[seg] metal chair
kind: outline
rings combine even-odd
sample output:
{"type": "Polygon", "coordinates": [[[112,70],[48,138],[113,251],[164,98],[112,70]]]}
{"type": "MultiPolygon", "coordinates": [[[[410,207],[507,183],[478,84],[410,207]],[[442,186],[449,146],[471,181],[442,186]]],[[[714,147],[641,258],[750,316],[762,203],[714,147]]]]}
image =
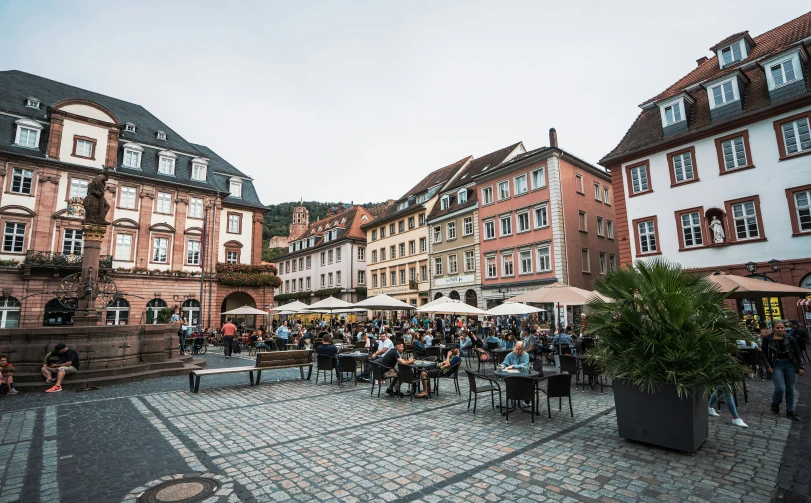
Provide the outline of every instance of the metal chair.
{"type": "Polygon", "coordinates": [[[488,351],[492,351],[499,348],[500,344],[497,342],[486,342],[488,351]]]}
{"type": "Polygon", "coordinates": [[[484,355],[490,355],[490,353],[481,351],[477,348],[471,348],[471,352],[476,352],[477,368],[477,372],[481,374],[483,365],[486,369],[490,360],[492,359],[492,355],[489,360],[482,360],[484,355]]]}
{"type": "Polygon", "coordinates": [[[410,395],[410,401],[413,402],[413,397],[417,392],[417,388],[421,379],[415,378],[414,373],[412,368],[406,365],[398,364],[398,383],[397,381],[398,400],[403,396],[400,392],[402,384],[408,384],[411,392],[410,395]]]}
{"type": "Polygon", "coordinates": [[[568,397],[571,417],[573,417],[573,411],[571,401],[571,374],[556,374],[544,378],[547,382],[547,388],[545,391],[539,387],[539,391],[543,393],[547,396],[547,406],[549,419],[551,420],[550,398],[559,397],[559,410],[561,410],[562,404],[562,397],[568,397]]]}
{"type": "Polygon", "coordinates": [[[357,362],[355,358],[347,357],[339,358],[339,363],[338,367],[339,375],[339,387],[344,380],[344,374],[352,374],[355,382],[355,386],[357,386],[357,362]]]}
{"type": "Polygon", "coordinates": [[[432,346],[425,349],[425,358],[430,357],[436,357],[437,359],[441,358],[441,352],[440,348],[435,346],[432,346]]]}
{"type": "Polygon", "coordinates": [[[478,394],[490,392],[491,396],[491,405],[494,409],[494,394],[497,390],[499,394],[500,409],[504,409],[501,398],[501,389],[498,382],[486,376],[472,372],[472,371],[465,369],[469,382],[469,390],[468,411],[470,408],[470,403],[472,398],[474,402],[474,407],[473,412],[475,416],[477,405],[477,400],[478,394]],[[491,384],[482,386],[478,385],[477,379],[488,380],[491,384]]]}
{"type": "Polygon", "coordinates": [[[382,383],[379,383],[379,381],[384,381],[389,378],[384,377],[384,375],[387,371],[392,369],[385,367],[374,361],[368,361],[367,363],[371,371],[371,381],[372,385],[370,395],[371,397],[374,393],[374,391],[376,384],[378,388],[378,399],[380,396],[380,391],[382,387],[382,383]]]}
{"type": "Polygon", "coordinates": [[[538,407],[537,384],[537,379],[523,376],[510,376],[505,378],[506,396],[508,403],[505,413],[505,422],[508,422],[509,414],[509,400],[515,400],[516,404],[520,401],[527,401],[531,402],[532,408],[532,423],[534,426],[534,419],[538,407]]]}
{"type": "Polygon", "coordinates": [[[439,374],[434,378],[434,392],[437,396],[439,395],[438,388],[439,388],[438,384],[440,379],[449,379],[454,381],[455,388],[459,396],[461,396],[461,392],[459,387],[458,378],[458,370],[461,365],[461,361],[455,365],[451,367],[449,371],[443,375],[439,374]]]}
{"type": "Polygon", "coordinates": [[[573,356],[562,355],[559,356],[560,366],[560,372],[563,373],[567,372],[570,374],[574,374],[576,380],[575,388],[576,390],[579,383],[579,376],[580,368],[578,364],[578,360],[573,356]]]}
{"type": "Polygon", "coordinates": [[[493,358],[494,367],[494,371],[496,369],[498,365],[502,364],[504,360],[509,353],[510,352],[504,351],[500,351],[496,353],[495,354],[495,358],[493,358]]]}
{"type": "MultiPolygon", "coordinates": [[[[581,368],[583,375],[584,381],[584,385],[586,384],[586,377],[588,376],[588,381],[590,389],[593,389],[594,380],[599,380],[600,389],[600,393],[603,393],[603,389],[604,385],[603,380],[603,374],[597,365],[591,364],[587,361],[583,361],[581,368]]],[[[583,391],[585,391],[585,386],[584,386],[583,391]]]]}
{"type": "Polygon", "coordinates": [[[334,372],[334,360],[331,355],[327,355],[317,354],[317,371],[316,384],[318,383],[318,379],[321,372],[325,372],[325,382],[326,380],[326,373],[329,372],[330,378],[330,383],[332,383],[334,372]]]}

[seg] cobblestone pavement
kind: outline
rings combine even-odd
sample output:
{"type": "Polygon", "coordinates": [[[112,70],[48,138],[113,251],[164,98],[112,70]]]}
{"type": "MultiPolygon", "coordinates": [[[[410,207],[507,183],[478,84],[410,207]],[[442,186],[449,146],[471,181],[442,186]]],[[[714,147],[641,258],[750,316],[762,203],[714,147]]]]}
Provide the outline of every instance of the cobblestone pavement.
{"type": "MultiPolygon", "coordinates": [[[[462,398],[452,392],[452,383],[442,382],[439,399],[398,400],[385,395],[370,397],[368,384],[352,386],[300,380],[296,369],[265,372],[261,386],[250,387],[244,374],[203,378],[199,395],[189,393],[187,377],[170,377],[85,392],[26,394],[0,399],[0,502],[132,502],[149,488],[169,480],[200,475],[217,480],[220,489],[206,502],[268,501],[425,502],[453,501],[464,502],[733,502],[806,501],[809,476],[809,426],[772,415],[768,410],[771,382],[749,379],[749,403],[738,408],[749,429],[735,428],[725,407],[710,422],[710,437],[694,456],[625,441],[618,437],[611,390],[573,390],[574,417],[553,407],[551,422],[546,417],[545,403],[533,427],[528,414],[515,412],[507,424],[482,395],[476,416],[467,410],[467,381],[461,378],[462,398]]],[[[207,356],[210,367],[246,365],[251,358],[246,355],[227,360],[211,351],[207,356]]],[[[799,412],[804,413],[809,387],[801,379],[799,412]]]]}

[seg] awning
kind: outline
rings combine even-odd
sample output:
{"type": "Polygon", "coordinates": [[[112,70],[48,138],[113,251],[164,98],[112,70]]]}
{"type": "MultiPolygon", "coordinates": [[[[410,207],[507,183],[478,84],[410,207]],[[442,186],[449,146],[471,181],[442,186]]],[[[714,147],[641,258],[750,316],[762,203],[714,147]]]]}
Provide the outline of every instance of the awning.
{"type": "Polygon", "coordinates": [[[797,304],[799,308],[800,307],[811,307],[811,299],[807,298],[805,299],[800,299],[797,304]]]}

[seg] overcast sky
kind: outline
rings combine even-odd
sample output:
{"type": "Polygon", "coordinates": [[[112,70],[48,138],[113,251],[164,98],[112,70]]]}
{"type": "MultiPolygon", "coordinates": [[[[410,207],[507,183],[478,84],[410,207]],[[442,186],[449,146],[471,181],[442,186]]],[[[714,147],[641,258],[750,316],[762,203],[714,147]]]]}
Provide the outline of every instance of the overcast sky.
{"type": "Polygon", "coordinates": [[[548,144],[548,128],[556,127],[561,147],[594,163],[617,144],[639,112],[637,105],[657,94],[695,67],[695,59],[711,55],[707,48],[732,33],[748,29],[753,37],[806,12],[808,3],[796,0],[685,2],[617,1],[567,2],[515,1],[371,1],[63,2],[0,0],[0,69],[19,69],[142,105],[191,142],[205,144],[254,179],[263,203],[304,200],[369,202],[399,197],[429,172],[468,155],[479,156],[520,140],[530,149],[548,144]]]}

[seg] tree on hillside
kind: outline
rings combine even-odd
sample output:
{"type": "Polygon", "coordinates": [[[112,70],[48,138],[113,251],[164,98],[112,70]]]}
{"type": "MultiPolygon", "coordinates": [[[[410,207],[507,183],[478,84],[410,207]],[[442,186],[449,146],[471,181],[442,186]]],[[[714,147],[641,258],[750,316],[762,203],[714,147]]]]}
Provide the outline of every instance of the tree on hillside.
{"type": "MultiPolygon", "coordinates": [[[[308,208],[310,223],[326,216],[328,209],[342,203],[330,202],[306,201],[304,202],[288,202],[272,205],[268,205],[268,209],[264,216],[265,220],[263,228],[263,240],[266,241],[275,236],[288,236],[289,232],[289,226],[292,222],[293,209],[298,206],[303,206],[308,208]]],[[[369,208],[379,203],[366,203],[361,206],[369,208]]]]}

